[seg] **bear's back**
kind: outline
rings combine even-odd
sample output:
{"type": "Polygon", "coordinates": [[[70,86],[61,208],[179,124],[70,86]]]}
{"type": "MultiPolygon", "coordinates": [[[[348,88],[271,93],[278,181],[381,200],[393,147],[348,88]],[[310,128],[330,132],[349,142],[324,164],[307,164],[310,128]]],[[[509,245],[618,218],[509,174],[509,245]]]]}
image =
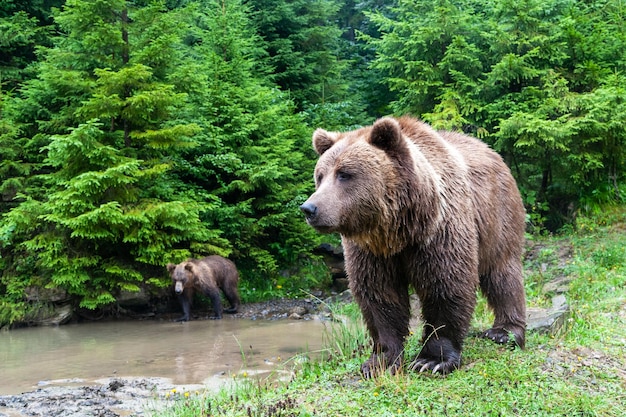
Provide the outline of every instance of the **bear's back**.
{"type": "Polygon", "coordinates": [[[438,132],[444,140],[448,142],[459,151],[463,158],[467,167],[467,176],[471,189],[471,198],[473,203],[476,222],[479,234],[479,247],[481,263],[480,269],[484,271],[490,269],[492,263],[496,262],[499,258],[512,256],[516,257],[521,256],[523,248],[525,225],[525,211],[522,200],[515,181],[508,167],[504,162],[501,156],[480,140],[455,132],[438,132]]]}
{"type": "Polygon", "coordinates": [[[223,257],[216,255],[213,255],[200,259],[199,262],[204,270],[210,270],[217,284],[220,285],[226,281],[231,282],[236,284],[238,282],[239,276],[236,266],[233,262],[223,257]]]}

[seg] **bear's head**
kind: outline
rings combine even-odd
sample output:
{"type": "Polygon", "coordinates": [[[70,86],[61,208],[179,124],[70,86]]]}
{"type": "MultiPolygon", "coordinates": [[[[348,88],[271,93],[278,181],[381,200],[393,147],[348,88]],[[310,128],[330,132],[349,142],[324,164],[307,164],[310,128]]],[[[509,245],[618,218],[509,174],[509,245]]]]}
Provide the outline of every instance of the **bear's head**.
{"type": "Polygon", "coordinates": [[[417,179],[414,153],[410,140],[404,137],[400,121],[388,117],[380,119],[371,126],[345,133],[333,132],[317,129],[313,135],[313,147],[320,156],[314,174],[316,190],[300,208],[304,212],[308,224],[323,233],[339,232],[344,238],[348,238],[377,252],[385,253],[396,252],[406,243],[411,213],[415,213],[414,205],[419,196],[415,196],[417,179]]]}
{"type": "Polygon", "coordinates": [[[390,118],[384,118],[379,120],[372,126],[345,133],[329,132],[318,128],[313,135],[313,146],[320,157],[315,168],[314,178],[316,190],[300,208],[306,216],[307,222],[318,231],[324,233],[340,232],[342,236],[357,240],[361,237],[376,235],[376,230],[392,227],[390,223],[403,199],[401,189],[406,186],[402,183],[410,177],[413,166],[411,152],[397,120],[390,118]]]}
{"type": "Polygon", "coordinates": [[[170,263],[167,265],[167,269],[174,283],[174,289],[177,294],[181,294],[185,288],[193,286],[194,272],[194,264],[188,260],[177,265],[170,263]]]}

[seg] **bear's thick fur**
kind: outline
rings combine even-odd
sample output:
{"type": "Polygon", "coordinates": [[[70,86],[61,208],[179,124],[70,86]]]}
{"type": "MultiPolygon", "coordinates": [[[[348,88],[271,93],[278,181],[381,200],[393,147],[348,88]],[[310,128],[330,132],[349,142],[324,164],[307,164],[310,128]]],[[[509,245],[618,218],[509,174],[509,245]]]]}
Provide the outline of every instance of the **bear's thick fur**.
{"type": "Polygon", "coordinates": [[[371,126],[344,133],[315,130],[312,143],[319,156],[314,175],[316,190],[301,207],[309,224],[322,233],[340,232],[342,238],[350,287],[360,307],[373,342],[373,352],[361,369],[366,377],[374,376],[388,367],[393,374],[403,365],[404,340],[408,336],[410,315],[409,286],[413,288],[421,301],[423,322],[423,348],[410,364],[410,369],[445,374],[460,367],[462,347],[475,306],[477,288],[482,290],[495,314],[495,323],[482,335],[500,344],[514,343],[523,348],[525,343],[525,298],[521,262],[525,225],[525,211],[515,181],[500,156],[479,140],[457,133],[436,131],[418,120],[407,117],[396,119],[387,117],[378,120],[371,126]]]}
{"type": "Polygon", "coordinates": [[[167,269],[174,283],[174,288],[183,308],[183,316],[176,321],[187,321],[191,319],[191,307],[194,290],[200,291],[211,300],[214,311],[213,319],[222,319],[222,311],[232,314],[237,313],[240,302],[237,288],[239,276],[236,266],[232,261],[216,255],[198,259],[189,259],[177,265],[171,263],[167,265],[167,269]],[[232,308],[222,310],[220,289],[230,304],[232,308]]]}

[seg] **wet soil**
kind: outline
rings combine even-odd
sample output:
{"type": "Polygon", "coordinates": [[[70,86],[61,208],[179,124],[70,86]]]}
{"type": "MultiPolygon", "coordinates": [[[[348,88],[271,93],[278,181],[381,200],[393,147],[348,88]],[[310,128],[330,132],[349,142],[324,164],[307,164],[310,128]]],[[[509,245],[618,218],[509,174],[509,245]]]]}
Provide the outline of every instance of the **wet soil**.
{"type": "Polygon", "coordinates": [[[156,409],[165,405],[164,400],[156,393],[167,392],[177,388],[166,379],[154,378],[140,378],[134,379],[116,378],[108,380],[102,380],[100,385],[72,386],[78,381],[67,380],[68,386],[58,386],[41,388],[34,391],[21,394],[0,397],[0,416],[15,417],[20,416],[73,417],[100,417],[139,416],[148,415],[147,410],[156,409]]]}

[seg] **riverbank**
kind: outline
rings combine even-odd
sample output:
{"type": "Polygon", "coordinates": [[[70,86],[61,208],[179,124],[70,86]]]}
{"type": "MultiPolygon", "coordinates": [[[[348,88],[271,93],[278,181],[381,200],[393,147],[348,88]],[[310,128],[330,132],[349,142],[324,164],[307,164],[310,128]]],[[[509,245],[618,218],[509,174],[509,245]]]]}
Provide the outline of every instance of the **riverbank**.
{"type": "MultiPolygon", "coordinates": [[[[480,299],[472,323],[471,334],[465,342],[461,369],[446,377],[404,372],[394,376],[384,375],[374,380],[365,380],[360,377],[359,366],[369,353],[368,336],[361,325],[337,325],[329,335],[321,360],[304,361],[292,370],[286,382],[273,379],[231,378],[236,381],[254,381],[254,384],[241,383],[227,391],[197,390],[188,386],[174,386],[166,381],[145,378],[119,381],[123,385],[114,390],[105,382],[97,387],[64,387],[58,391],[42,387],[38,392],[0,398],[0,416],[97,416],[204,417],[210,415],[246,417],[255,416],[304,416],[327,417],[340,415],[415,416],[442,415],[487,416],[550,416],[595,415],[620,417],[626,415],[626,351],[626,252],[623,241],[626,230],[626,211],[620,211],[607,218],[590,219],[578,218],[578,228],[567,235],[552,237],[535,237],[528,243],[525,262],[527,302],[530,311],[553,312],[557,299],[567,301],[565,312],[557,321],[551,314],[545,316],[547,325],[528,331],[526,351],[511,350],[474,336],[489,326],[492,319],[484,299],[480,299]],[[2,403],[12,405],[14,411],[21,410],[25,414],[5,414],[2,403]],[[27,407],[40,401],[48,414],[27,407]],[[72,407],[82,409],[78,415],[72,407]]],[[[290,300],[258,304],[242,310],[241,317],[253,320],[289,317],[287,312],[276,313],[275,303],[294,303],[290,300]]],[[[407,356],[414,355],[419,348],[419,334],[407,341],[407,356]]],[[[355,306],[347,303],[346,315],[355,306]]]]}

